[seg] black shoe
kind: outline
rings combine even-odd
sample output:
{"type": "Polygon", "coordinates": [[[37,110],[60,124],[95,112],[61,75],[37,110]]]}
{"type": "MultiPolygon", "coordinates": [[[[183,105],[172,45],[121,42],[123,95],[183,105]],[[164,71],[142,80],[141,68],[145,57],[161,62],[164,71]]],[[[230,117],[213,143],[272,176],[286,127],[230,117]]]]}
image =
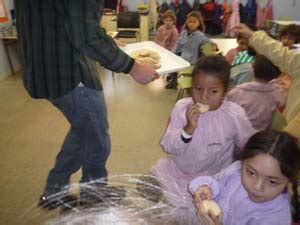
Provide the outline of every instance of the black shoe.
{"type": "Polygon", "coordinates": [[[97,204],[99,204],[111,206],[119,203],[126,195],[126,191],[124,187],[120,186],[108,186],[96,187],[91,185],[86,187],[80,191],[80,200],[79,202],[80,206],[88,207],[93,206],[97,204]]]}
{"type": "Polygon", "coordinates": [[[165,81],[169,81],[167,82],[171,81],[172,77],[171,74],[167,74],[165,79],[167,80],[165,81]]]}
{"type": "Polygon", "coordinates": [[[44,195],[41,196],[39,201],[38,206],[44,209],[50,210],[55,209],[59,207],[62,207],[66,209],[70,209],[76,206],[78,198],[76,196],[67,194],[54,194],[56,195],[52,195],[48,196],[44,195]]]}

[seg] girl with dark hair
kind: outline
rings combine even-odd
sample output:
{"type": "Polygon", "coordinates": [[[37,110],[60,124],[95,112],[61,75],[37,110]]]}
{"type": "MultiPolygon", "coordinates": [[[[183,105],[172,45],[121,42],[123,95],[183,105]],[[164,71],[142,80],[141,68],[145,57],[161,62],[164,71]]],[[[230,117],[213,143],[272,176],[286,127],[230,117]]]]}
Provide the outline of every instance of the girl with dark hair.
{"type": "Polygon", "coordinates": [[[195,198],[196,206],[198,207],[200,220],[204,220],[204,224],[229,225],[245,224],[252,225],[265,225],[269,224],[276,225],[284,225],[291,224],[292,217],[289,193],[287,189],[289,183],[292,184],[294,194],[292,200],[294,208],[297,208],[297,180],[300,162],[300,156],[298,147],[295,138],[284,132],[280,132],[272,130],[266,130],[254,134],[249,140],[245,146],[239,157],[240,160],[235,162],[227,168],[212,177],[206,176],[199,177],[193,180],[189,185],[189,189],[195,198]],[[218,203],[222,212],[219,216],[203,213],[203,207],[201,203],[204,199],[212,199],[218,203]]]}

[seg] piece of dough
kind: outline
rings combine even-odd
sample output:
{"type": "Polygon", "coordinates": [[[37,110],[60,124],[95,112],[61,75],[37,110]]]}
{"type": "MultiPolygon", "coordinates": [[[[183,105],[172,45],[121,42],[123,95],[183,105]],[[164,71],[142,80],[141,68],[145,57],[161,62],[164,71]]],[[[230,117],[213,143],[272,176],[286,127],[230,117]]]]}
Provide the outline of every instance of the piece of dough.
{"type": "Polygon", "coordinates": [[[149,56],[154,59],[159,60],[161,57],[160,56],[157,52],[151,51],[150,50],[149,56]]]}
{"type": "Polygon", "coordinates": [[[139,51],[139,55],[144,57],[149,56],[150,52],[150,50],[146,49],[140,49],[139,51]]]}
{"type": "Polygon", "coordinates": [[[159,61],[156,60],[150,57],[137,57],[136,59],[144,62],[150,64],[159,64],[159,61]]]}
{"type": "Polygon", "coordinates": [[[201,113],[205,113],[205,112],[209,111],[210,107],[209,105],[200,103],[198,101],[197,105],[199,106],[199,110],[201,113]]]}
{"type": "Polygon", "coordinates": [[[208,213],[210,209],[210,211],[216,216],[219,216],[221,212],[221,210],[218,204],[215,202],[211,200],[204,200],[202,203],[205,213],[208,213]]]}
{"type": "Polygon", "coordinates": [[[130,56],[136,60],[140,62],[149,64],[153,65],[154,69],[158,69],[161,67],[160,60],[161,57],[160,56],[156,51],[153,51],[149,49],[137,49],[139,50],[135,50],[130,53],[130,56]]]}

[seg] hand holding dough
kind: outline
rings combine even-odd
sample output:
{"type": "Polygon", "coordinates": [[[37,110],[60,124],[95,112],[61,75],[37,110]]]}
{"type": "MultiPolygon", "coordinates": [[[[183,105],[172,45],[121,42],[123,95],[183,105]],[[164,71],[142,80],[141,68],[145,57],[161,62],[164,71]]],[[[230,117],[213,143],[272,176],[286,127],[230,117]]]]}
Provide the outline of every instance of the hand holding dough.
{"type": "Polygon", "coordinates": [[[209,214],[208,213],[210,210],[215,216],[219,216],[221,212],[221,210],[218,204],[215,202],[211,200],[204,200],[202,203],[205,213],[209,214]]]}
{"type": "Polygon", "coordinates": [[[200,103],[198,103],[200,102],[196,103],[199,107],[199,111],[202,113],[204,113],[208,111],[209,111],[210,107],[209,105],[200,103]]]}

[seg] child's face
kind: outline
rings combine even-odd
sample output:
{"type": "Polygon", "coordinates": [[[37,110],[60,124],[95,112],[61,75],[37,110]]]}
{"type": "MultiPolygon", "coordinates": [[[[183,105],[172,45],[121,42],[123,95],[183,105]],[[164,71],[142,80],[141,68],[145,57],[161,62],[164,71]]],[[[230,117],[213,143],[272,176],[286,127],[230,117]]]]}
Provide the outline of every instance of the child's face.
{"type": "Polygon", "coordinates": [[[200,24],[198,19],[192,16],[189,16],[186,21],[186,25],[188,30],[190,31],[188,32],[192,32],[197,30],[200,24]]]}
{"type": "Polygon", "coordinates": [[[244,160],[242,164],[242,176],[241,174],[242,183],[244,187],[248,193],[249,197],[253,202],[260,203],[272,200],[282,193],[285,189],[289,181],[287,177],[282,174],[280,167],[277,160],[271,156],[267,154],[259,154],[254,157],[244,160]]]}
{"type": "Polygon", "coordinates": [[[296,42],[296,38],[290,35],[284,35],[286,36],[282,36],[280,40],[283,46],[286,47],[291,48],[296,42]]]}
{"type": "Polygon", "coordinates": [[[222,102],[223,97],[225,93],[225,90],[223,82],[218,78],[214,76],[205,74],[204,73],[200,73],[195,75],[193,79],[192,92],[192,98],[195,104],[196,103],[200,103],[205,104],[210,106],[210,112],[219,108],[222,102]]]}
{"type": "Polygon", "coordinates": [[[174,23],[173,19],[171,17],[167,17],[163,19],[164,24],[166,27],[167,28],[172,28],[172,27],[174,23]]]}
{"type": "Polygon", "coordinates": [[[248,40],[244,38],[240,38],[238,41],[238,47],[239,51],[244,51],[248,49],[248,40]]]}

